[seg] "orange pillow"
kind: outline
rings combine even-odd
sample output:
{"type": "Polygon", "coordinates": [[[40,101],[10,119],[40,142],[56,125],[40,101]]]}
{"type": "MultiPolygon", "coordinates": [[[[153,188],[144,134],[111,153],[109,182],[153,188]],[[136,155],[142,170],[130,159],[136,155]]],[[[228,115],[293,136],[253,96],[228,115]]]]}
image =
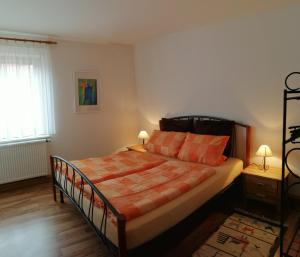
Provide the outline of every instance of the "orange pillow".
{"type": "Polygon", "coordinates": [[[185,140],[184,144],[182,146],[178,155],[178,159],[185,161],[194,162],[198,162],[209,165],[213,166],[217,166],[223,163],[225,159],[224,160],[223,154],[224,150],[229,139],[229,136],[202,135],[188,133],[185,140]]]}
{"type": "Polygon", "coordinates": [[[180,149],[180,148],[184,141],[186,136],[186,133],[180,132],[170,132],[164,131],[154,130],[149,140],[145,146],[146,149],[151,152],[160,154],[171,157],[176,157],[180,149]]]}

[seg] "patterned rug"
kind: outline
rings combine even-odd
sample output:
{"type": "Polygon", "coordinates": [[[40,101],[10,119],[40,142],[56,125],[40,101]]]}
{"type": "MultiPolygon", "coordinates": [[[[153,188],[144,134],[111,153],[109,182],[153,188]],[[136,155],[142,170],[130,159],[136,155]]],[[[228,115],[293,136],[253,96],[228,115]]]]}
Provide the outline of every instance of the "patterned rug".
{"type": "Polygon", "coordinates": [[[193,257],[268,257],[273,256],[278,245],[280,230],[279,226],[270,225],[269,223],[263,222],[257,219],[248,217],[237,213],[235,213],[228,217],[225,221],[219,228],[193,255],[193,257]]]}

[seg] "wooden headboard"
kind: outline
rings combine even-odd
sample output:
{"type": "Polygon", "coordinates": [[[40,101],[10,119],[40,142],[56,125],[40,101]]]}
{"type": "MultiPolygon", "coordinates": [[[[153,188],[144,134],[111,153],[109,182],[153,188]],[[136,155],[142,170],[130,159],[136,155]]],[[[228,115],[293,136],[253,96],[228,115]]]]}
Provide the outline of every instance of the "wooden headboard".
{"type": "MultiPolygon", "coordinates": [[[[234,121],[222,118],[210,116],[194,115],[189,115],[187,116],[180,116],[168,118],[163,118],[160,122],[165,119],[170,120],[183,120],[190,121],[193,125],[197,121],[216,121],[216,125],[219,121],[221,125],[222,124],[228,122],[233,123],[233,129],[232,131],[230,145],[231,143],[231,152],[230,156],[239,158],[243,160],[246,167],[250,164],[251,141],[251,126],[234,121]]],[[[190,132],[195,133],[192,128],[185,130],[190,132]]],[[[176,127],[172,129],[176,131],[176,127]]]]}

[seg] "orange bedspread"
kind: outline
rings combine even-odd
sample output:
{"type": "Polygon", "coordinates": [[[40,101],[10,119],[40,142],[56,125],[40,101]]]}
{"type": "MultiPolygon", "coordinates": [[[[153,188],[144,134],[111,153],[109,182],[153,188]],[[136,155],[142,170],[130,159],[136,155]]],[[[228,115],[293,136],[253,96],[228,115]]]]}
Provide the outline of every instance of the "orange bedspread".
{"type": "MultiPolygon", "coordinates": [[[[216,171],[211,167],[196,163],[185,162],[181,161],[172,160],[164,163],[156,167],[140,172],[94,184],[102,192],[115,208],[129,220],[144,214],[172,200],[195,187],[210,177],[214,175],[216,171]]],[[[96,199],[96,204],[99,208],[101,205],[101,201],[96,199]]],[[[88,195],[88,187],[86,192],[88,195]]]]}
{"type": "MultiPolygon", "coordinates": [[[[90,158],[82,160],[71,161],[75,166],[79,168],[81,172],[87,176],[91,182],[96,183],[110,179],[119,177],[127,175],[133,173],[145,170],[159,165],[166,161],[163,157],[156,156],[152,154],[133,151],[126,151],[118,153],[103,157],[90,158]]],[[[75,182],[77,185],[81,182],[80,177],[75,175],[75,182]]],[[[72,171],[68,171],[68,179],[72,181],[73,175],[72,171]]],[[[66,170],[64,166],[64,172],[66,170]]]]}

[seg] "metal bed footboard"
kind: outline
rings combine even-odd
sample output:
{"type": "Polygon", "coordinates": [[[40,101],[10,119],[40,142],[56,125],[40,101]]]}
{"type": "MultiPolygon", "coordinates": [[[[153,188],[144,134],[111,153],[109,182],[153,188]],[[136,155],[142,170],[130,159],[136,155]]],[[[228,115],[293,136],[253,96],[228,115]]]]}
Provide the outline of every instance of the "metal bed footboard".
{"type": "Polygon", "coordinates": [[[53,181],[53,193],[54,201],[57,201],[56,193],[56,189],[58,189],[60,193],[60,201],[64,203],[64,195],[68,197],[71,202],[78,210],[100,238],[114,256],[125,257],[127,256],[126,236],[125,226],[126,228],[126,221],[125,216],[119,213],[99,190],[76,166],[64,159],[58,156],[50,156],[51,170],[53,181]],[[108,239],[106,234],[108,214],[109,213],[115,216],[117,221],[118,243],[118,248],[108,239]],[[97,196],[103,203],[100,225],[97,226],[94,221],[94,216],[95,202],[97,196]],[[83,200],[84,197],[89,201],[88,206],[88,211],[84,211],[83,200]],[[90,191],[89,197],[84,196],[85,189],[87,186],[90,191]],[[75,187],[79,192],[77,196],[75,193],[75,187]]]}

